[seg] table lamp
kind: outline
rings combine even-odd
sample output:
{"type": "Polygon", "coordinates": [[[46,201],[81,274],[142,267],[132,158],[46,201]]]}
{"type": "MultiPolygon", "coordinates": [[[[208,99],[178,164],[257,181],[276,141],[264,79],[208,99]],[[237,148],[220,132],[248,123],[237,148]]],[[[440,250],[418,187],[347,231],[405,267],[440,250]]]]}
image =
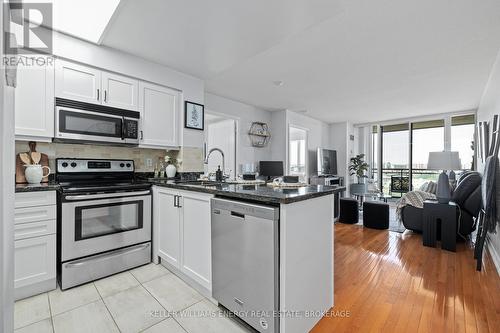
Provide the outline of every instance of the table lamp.
{"type": "Polygon", "coordinates": [[[432,170],[442,170],[442,173],[439,175],[437,188],[436,195],[438,202],[446,204],[450,202],[451,196],[451,190],[447,173],[446,175],[446,170],[452,171],[461,169],[461,164],[458,151],[442,151],[440,152],[429,152],[428,162],[427,165],[427,169],[432,170]]]}

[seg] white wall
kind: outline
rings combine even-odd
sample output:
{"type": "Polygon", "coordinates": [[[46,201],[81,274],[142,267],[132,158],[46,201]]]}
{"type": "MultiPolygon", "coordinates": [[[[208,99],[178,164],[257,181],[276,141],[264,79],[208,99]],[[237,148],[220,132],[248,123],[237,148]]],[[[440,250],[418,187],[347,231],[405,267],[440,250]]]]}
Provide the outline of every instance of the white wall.
{"type": "MultiPolygon", "coordinates": [[[[500,53],[499,53],[482,97],[477,113],[477,121],[491,121],[494,114],[500,114],[500,53]]],[[[488,247],[493,258],[498,271],[500,272],[500,228],[497,223],[496,234],[489,234],[488,243],[488,247]]],[[[497,207],[500,207],[500,196],[497,190],[497,207]]],[[[479,170],[482,171],[482,166],[479,164],[479,170]]],[[[500,178],[500,175],[496,176],[500,178]]]]}
{"type": "Polygon", "coordinates": [[[215,151],[210,156],[208,165],[205,165],[205,173],[216,171],[219,165],[224,173],[228,175],[233,179],[239,172],[239,170],[235,168],[235,162],[236,158],[235,153],[235,149],[236,145],[234,132],[235,130],[235,119],[223,119],[205,125],[205,132],[207,147],[207,153],[213,148],[220,148],[224,153],[224,167],[222,164],[223,160],[221,155],[215,151]]]}
{"type": "Polygon", "coordinates": [[[284,167],[286,170],[287,152],[287,143],[288,139],[287,122],[287,113],[285,109],[281,111],[276,111],[272,112],[271,125],[271,160],[279,161],[283,161],[284,167]]]}
{"type": "MultiPolygon", "coordinates": [[[[248,132],[253,121],[265,122],[271,124],[272,120],[272,116],[271,112],[249,105],[209,93],[205,93],[205,108],[217,114],[225,115],[231,118],[237,119],[238,127],[237,167],[239,172],[240,164],[247,163],[257,163],[261,160],[268,160],[272,159],[271,144],[263,148],[253,147],[248,136],[248,132]]],[[[275,139],[273,129],[271,127],[272,138],[272,143],[275,139]]]]}
{"type": "Polygon", "coordinates": [[[348,176],[347,165],[349,157],[348,140],[348,128],[349,124],[346,122],[342,122],[338,123],[334,123],[329,125],[331,136],[331,148],[337,151],[337,155],[338,175],[344,177],[345,185],[348,186],[348,176]]]}
{"type": "MultiPolygon", "coordinates": [[[[14,281],[14,239],[13,235],[14,203],[14,163],[0,163],[0,304],[1,308],[0,315],[0,332],[13,332],[14,281]]],[[[5,86],[5,71],[0,67],[0,161],[11,161],[14,154],[14,92],[13,88],[5,86]]],[[[3,14],[4,6],[0,6],[0,27],[3,27],[3,14]]],[[[4,45],[3,39],[4,35],[3,28],[0,37],[0,45],[4,45]]],[[[3,46],[0,49],[0,55],[3,59],[3,46]]]]}
{"type": "MultiPolygon", "coordinates": [[[[112,71],[173,88],[182,91],[183,99],[197,103],[204,104],[204,81],[189,75],[176,71],[164,66],[106,47],[93,44],[55,32],[54,33],[54,48],[53,52],[55,56],[79,62],[112,71]]],[[[179,122],[179,128],[181,128],[181,145],[191,147],[203,147],[203,132],[184,128],[184,102],[182,102],[182,110],[179,122]]]]}

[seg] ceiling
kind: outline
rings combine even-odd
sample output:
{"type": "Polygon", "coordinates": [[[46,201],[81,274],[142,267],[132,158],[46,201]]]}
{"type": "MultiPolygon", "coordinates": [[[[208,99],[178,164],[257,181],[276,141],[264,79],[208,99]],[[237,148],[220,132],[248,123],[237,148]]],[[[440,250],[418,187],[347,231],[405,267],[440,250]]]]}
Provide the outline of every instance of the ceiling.
{"type": "Polygon", "coordinates": [[[477,107],[500,46],[500,0],[397,0],[364,1],[360,0],[260,0],[246,1],[224,0],[147,0],[143,1],[123,0],[101,40],[103,44],[205,79],[206,91],[270,110],[289,109],[293,111],[306,111],[307,115],[329,122],[350,121],[358,123],[472,109],[477,107]],[[284,83],[280,86],[275,84],[276,80],[284,83]]]}

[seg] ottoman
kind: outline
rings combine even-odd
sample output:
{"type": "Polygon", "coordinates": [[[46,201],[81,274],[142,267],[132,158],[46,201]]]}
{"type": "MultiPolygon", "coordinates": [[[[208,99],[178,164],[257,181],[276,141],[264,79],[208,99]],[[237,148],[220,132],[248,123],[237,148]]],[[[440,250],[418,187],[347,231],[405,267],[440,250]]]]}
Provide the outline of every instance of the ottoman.
{"type": "Polygon", "coordinates": [[[363,203],[363,226],[366,227],[376,229],[388,229],[389,225],[389,206],[387,203],[376,201],[368,201],[363,203]]]}
{"type": "Polygon", "coordinates": [[[340,198],[340,211],[339,222],[345,223],[348,224],[354,224],[359,222],[359,217],[358,202],[356,199],[350,198],[340,198]]]}

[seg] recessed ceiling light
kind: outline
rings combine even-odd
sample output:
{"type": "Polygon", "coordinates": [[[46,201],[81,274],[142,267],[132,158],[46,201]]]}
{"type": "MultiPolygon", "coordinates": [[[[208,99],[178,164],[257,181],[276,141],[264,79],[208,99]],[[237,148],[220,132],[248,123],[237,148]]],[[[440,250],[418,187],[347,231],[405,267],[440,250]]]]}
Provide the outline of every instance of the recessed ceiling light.
{"type": "MultiPolygon", "coordinates": [[[[48,28],[82,39],[95,43],[99,42],[105,30],[121,0],[52,0],[53,19],[52,26],[48,26],[48,28]]],[[[37,21],[38,18],[30,17],[30,21],[34,23],[42,23],[37,21]]]]}
{"type": "Polygon", "coordinates": [[[276,86],[280,87],[284,85],[284,82],[281,80],[276,80],[278,81],[273,81],[273,84],[276,86]]]}

